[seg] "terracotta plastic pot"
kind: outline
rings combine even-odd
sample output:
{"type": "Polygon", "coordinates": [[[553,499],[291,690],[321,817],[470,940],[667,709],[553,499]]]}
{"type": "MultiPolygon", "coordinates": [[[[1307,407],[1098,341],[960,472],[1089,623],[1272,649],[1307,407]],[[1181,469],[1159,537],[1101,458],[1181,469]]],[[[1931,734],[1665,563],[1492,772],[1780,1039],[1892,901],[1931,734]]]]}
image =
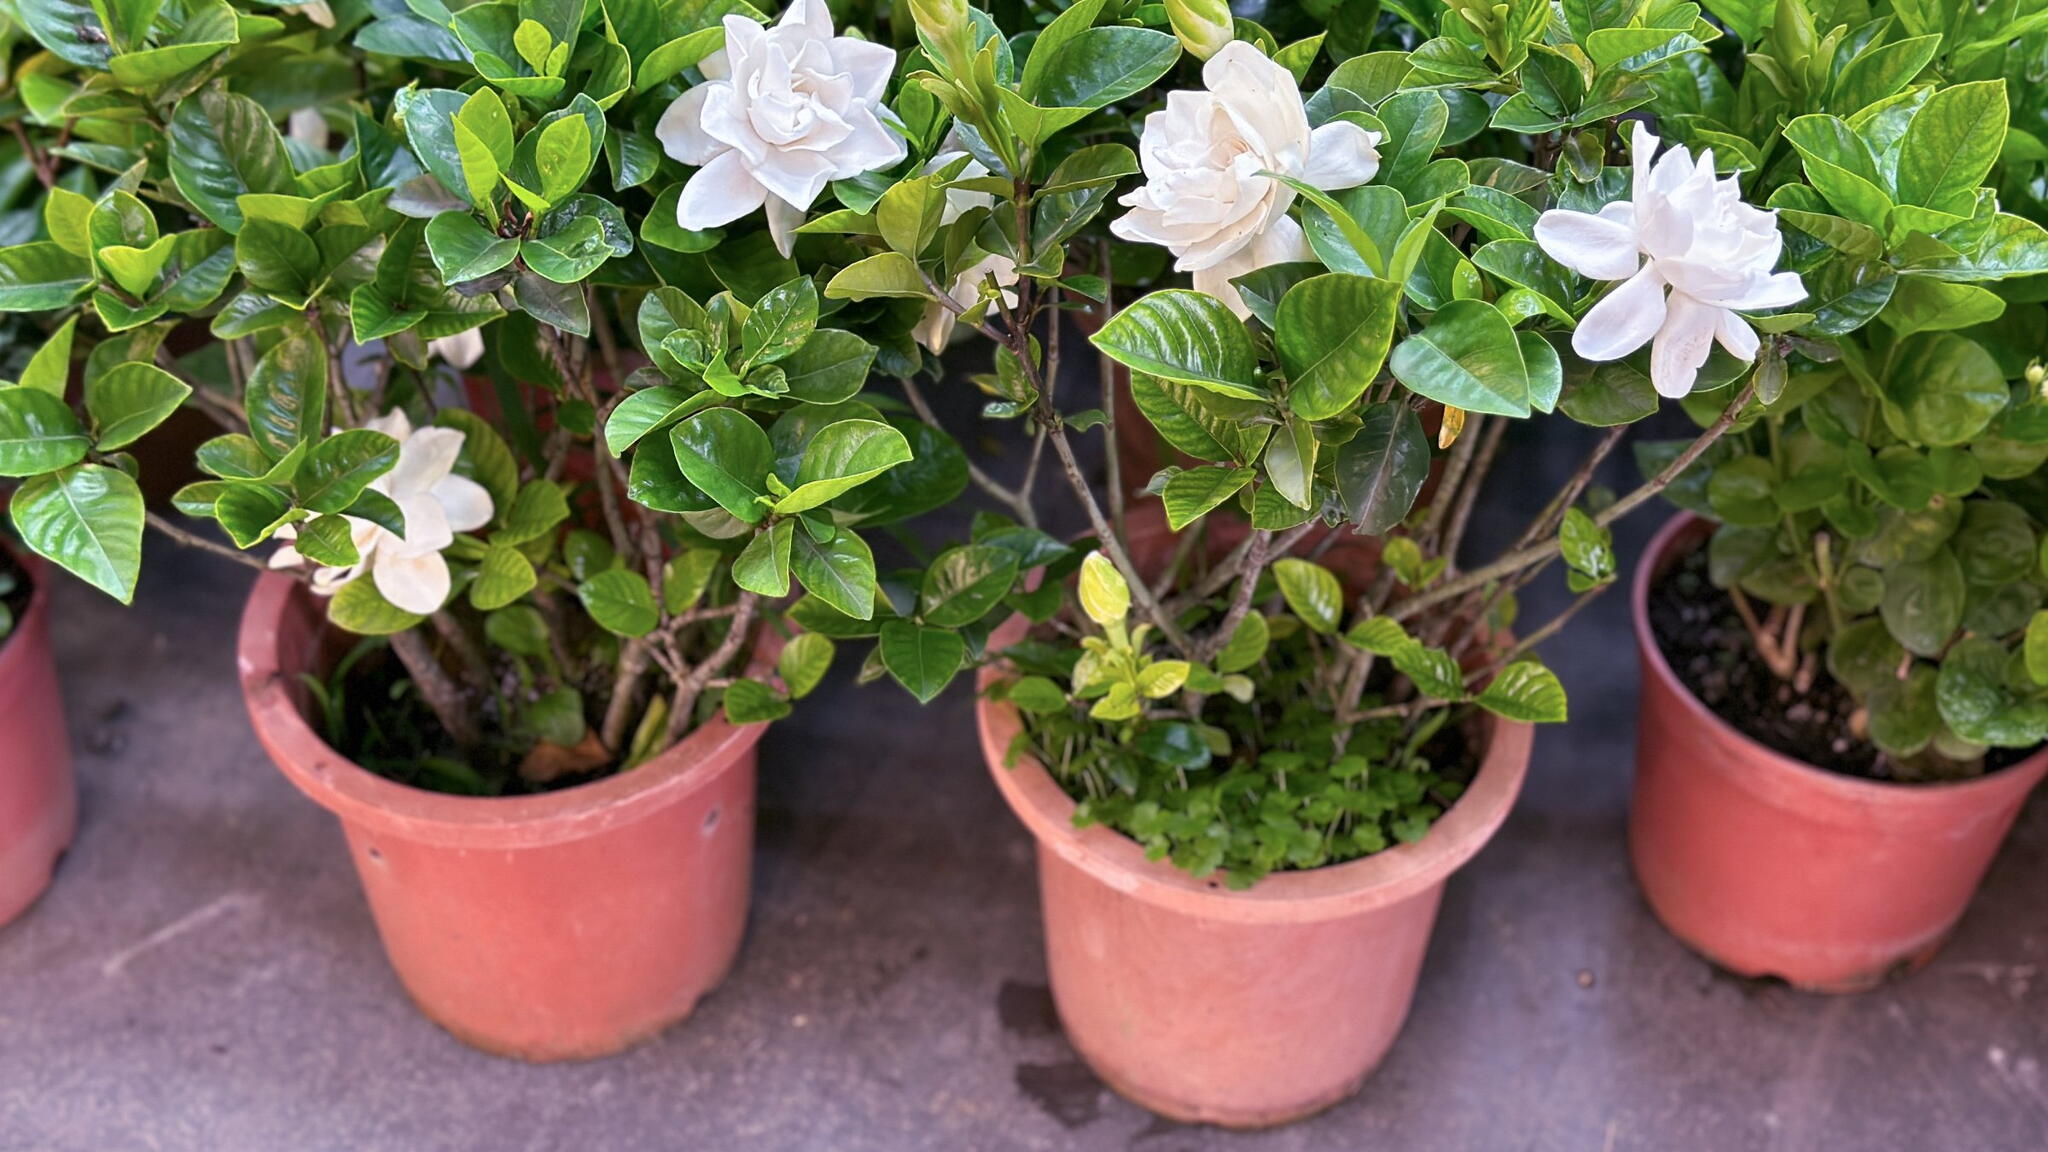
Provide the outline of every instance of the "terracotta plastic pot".
{"type": "Polygon", "coordinates": [[[549,794],[477,799],[417,790],[371,773],[330,750],[307,723],[300,674],[322,667],[323,617],[311,596],[286,578],[260,577],[243,617],[239,643],[240,676],[256,733],[276,764],[296,786],[339,818],[391,963],[420,1010],[464,1041],[494,1053],[535,1061],[589,1058],[621,1050],[681,1019],[731,969],[740,943],[748,905],[755,810],[756,745],[766,726],[735,727],[715,718],[660,756],[630,771],[549,794]]]}
{"type": "Polygon", "coordinates": [[[31,906],[51,882],[57,861],[73,840],[77,818],[77,803],[66,720],[50,639],[50,592],[47,565],[10,549],[33,583],[29,605],[8,638],[0,641],[0,924],[5,924],[31,906]]]}
{"type": "Polygon", "coordinates": [[[1712,533],[1707,521],[1682,514],[1657,533],[1633,579],[1632,610],[1642,675],[1636,779],[1630,817],[1631,854],[1637,878],[1654,912],[1674,935],[1718,965],[1745,976],[1773,976],[1817,992],[1866,990],[1891,974],[1924,965],[1956,925],[2030,790],[2048,773],[2048,749],[1976,779],[1951,783],[1903,784],[1848,777],[1781,754],[1739,732],[1699,701],[1676,677],[1648,627],[1647,604],[1650,584],[1712,533]]]}
{"type": "MultiPolygon", "coordinates": [[[[1012,768],[1003,763],[1021,722],[1015,708],[983,697],[978,704],[979,729],[988,769],[1010,806],[1036,838],[1051,990],[1068,1038],[1097,1074],[1121,1095],[1175,1120],[1252,1128],[1286,1123],[1318,1111],[1352,1094],[1388,1052],[1407,1015],[1446,879],[1484,846],[1501,824],[1519,792],[1530,758],[1533,729],[1498,721],[1474,783],[1423,840],[1352,862],[1310,871],[1274,873],[1243,892],[1147,858],[1138,843],[1105,827],[1074,828],[1075,804],[1039,762],[1021,757],[1012,768]]],[[[1023,635],[1015,620],[990,641],[1004,646],[1023,635]]],[[[979,676],[983,692],[1005,673],[990,667],[979,676]]]]}

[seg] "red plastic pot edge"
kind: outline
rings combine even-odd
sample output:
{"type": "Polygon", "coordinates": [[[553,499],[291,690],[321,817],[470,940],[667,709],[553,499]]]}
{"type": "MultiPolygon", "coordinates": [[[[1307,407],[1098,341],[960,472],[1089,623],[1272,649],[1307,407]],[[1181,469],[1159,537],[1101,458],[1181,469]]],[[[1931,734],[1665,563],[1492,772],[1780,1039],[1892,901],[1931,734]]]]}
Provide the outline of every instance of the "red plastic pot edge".
{"type": "MultiPolygon", "coordinates": [[[[1691,512],[1680,512],[1657,530],[1638,561],[1631,583],[1630,611],[1641,662],[1680,701],[1697,722],[1741,744],[1759,765],[1768,765],[1772,773],[1740,772],[1719,758],[1706,758],[1702,765],[1740,783],[1747,790],[1780,805],[1813,810],[1805,789],[1820,789],[1831,801],[1865,811],[1880,805],[1894,810],[1934,802],[1938,794],[1954,795],[1974,790],[2002,790],[2006,775],[2033,772],[2048,761],[2048,747],[2043,747],[2019,762],[1968,780],[1905,783],[1861,778],[1825,769],[1773,749],[1737,729],[1697,698],[1671,668],[1651,628],[1646,609],[1650,586],[1677,559],[1691,536],[1705,537],[1713,523],[1691,512]]],[[[1821,818],[1830,813],[1814,811],[1821,818]]]]}
{"type": "MultiPolygon", "coordinates": [[[[0,549],[4,549],[12,560],[24,570],[30,583],[30,595],[28,607],[8,637],[0,640],[0,673],[15,666],[19,661],[29,659],[18,654],[25,646],[13,644],[15,638],[25,634],[38,622],[47,625],[51,612],[50,565],[39,556],[0,535],[0,549]]],[[[5,511],[5,504],[0,502],[0,511],[5,511]]]]}
{"type": "MultiPolygon", "coordinates": [[[[987,767],[1004,797],[1039,842],[1104,883],[1131,896],[1194,916],[1246,923],[1301,923],[1352,915],[1400,902],[1443,881],[1482,849],[1505,820],[1526,777],[1534,738],[1533,725],[1493,719],[1492,736],[1475,780],[1422,840],[1341,864],[1304,871],[1273,872],[1246,890],[1228,890],[1219,878],[1199,879],[1166,861],[1151,861],[1137,842],[1105,826],[1074,827],[1075,804],[1041,763],[1026,754],[1006,766],[1008,751],[1022,724],[1015,706],[988,698],[988,688],[1010,675],[1000,664],[989,664],[977,676],[977,722],[987,767]]],[[[989,637],[993,651],[1021,639],[1027,623],[1015,616],[989,637]]]]}
{"type": "MultiPolygon", "coordinates": [[[[560,791],[517,797],[473,797],[439,793],[407,786],[365,770],[329,747],[310,727],[293,698],[299,671],[278,668],[278,634],[296,596],[310,595],[286,575],[265,574],[255,581],[238,634],[239,675],[253,727],[274,762],[304,794],[339,817],[415,841],[481,849],[531,848],[578,839],[636,819],[651,808],[663,807],[704,786],[721,767],[760,741],[767,724],[732,726],[720,713],[657,757],[633,769],[560,791]]],[[[756,653],[757,669],[779,646],[766,634],[756,653]]]]}

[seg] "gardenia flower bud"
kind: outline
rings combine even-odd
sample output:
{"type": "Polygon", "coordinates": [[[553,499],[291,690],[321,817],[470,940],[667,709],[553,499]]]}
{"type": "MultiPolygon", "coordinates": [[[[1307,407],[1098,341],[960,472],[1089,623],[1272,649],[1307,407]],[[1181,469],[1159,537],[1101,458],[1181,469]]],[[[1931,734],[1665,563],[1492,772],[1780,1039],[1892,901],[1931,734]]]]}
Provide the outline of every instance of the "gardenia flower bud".
{"type": "Polygon", "coordinates": [[[725,16],[726,47],[698,65],[708,80],[679,96],[662,115],[655,132],[669,156],[700,169],[686,183],[676,208],[679,226],[693,231],[719,227],[764,206],[777,247],[787,257],[794,242],[794,230],[828,183],[899,163],[908,153],[905,139],[876,115],[897,56],[889,47],[835,34],[826,0],[796,0],[772,29],[737,15],[725,16]]]}
{"type": "MultiPolygon", "coordinates": [[[[363,518],[348,517],[359,559],[353,567],[317,567],[311,579],[316,594],[330,595],[368,571],[378,591],[395,607],[421,616],[439,610],[451,591],[452,578],[441,552],[453,543],[455,533],[483,528],[494,516],[493,502],[486,488],[452,472],[466,437],[457,429],[438,427],[413,429],[403,409],[365,425],[394,439],[400,444],[398,461],[391,470],[370,483],[369,488],[389,497],[404,515],[404,533],[395,533],[363,518]]],[[[272,568],[299,567],[307,559],[288,542],[269,558],[272,568]]],[[[288,525],[277,532],[279,540],[296,540],[297,528],[288,525]]]]}
{"type": "Polygon", "coordinates": [[[1760,347],[1759,335],[1736,311],[1783,308],[1806,298],[1799,274],[1773,272],[1784,245],[1775,214],[1743,203],[1736,179],[1716,180],[1711,149],[1695,161],[1686,147],[1674,147],[1652,163],[1661,141],[1636,121],[1632,143],[1633,200],[1610,203],[1594,214],[1565,210],[1546,211],[1535,225],[1534,238],[1548,256],[1589,279],[1623,282],[1585,314],[1572,338],[1573,351],[1590,362],[1621,359],[1653,340],[1651,379],[1659,394],[1676,398],[1690,393],[1715,341],[1734,357],[1753,361],[1760,347]]]}
{"type": "Polygon", "coordinates": [[[2044,399],[2048,399],[2048,367],[2038,360],[2033,360],[2025,370],[2025,380],[2030,389],[2034,391],[2044,399]]]}
{"type": "Polygon", "coordinates": [[[1172,28],[1188,52],[1205,61],[1213,57],[1233,40],[1235,24],[1226,0],[1165,0],[1165,9],[1172,28]]]}
{"type": "Polygon", "coordinates": [[[1112,231],[1124,239],[1163,245],[1177,256],[1176,269],[1193,273],[1194,287],[1223,301],[1240,317],[1250,314],[1230,280],[1273,263],[1314,259],[1305,234],[1288,213],[1297,192],[1260,172],[1280,173],[1325,191],[1364,185],[1378,171],[1378,134],[1341,120],[1310,130],[1301,94],[1292,74],[1245,41],[1232,41],[1207,62],[1202,73],[1206,90],[1169,92],[1165,110],[1147,116],[1138,149],[1147,183],[1120,201],[1133,210],[1112,223],[1112,231]]]}

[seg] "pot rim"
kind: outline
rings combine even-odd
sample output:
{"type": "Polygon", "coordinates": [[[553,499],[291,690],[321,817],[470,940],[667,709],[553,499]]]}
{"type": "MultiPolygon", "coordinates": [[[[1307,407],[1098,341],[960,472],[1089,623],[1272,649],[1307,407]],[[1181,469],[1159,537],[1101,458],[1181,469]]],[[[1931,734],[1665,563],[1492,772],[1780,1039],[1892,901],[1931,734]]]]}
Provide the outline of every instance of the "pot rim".
{"type": "MultiPolygon", "coordinates": [[[[1244,890],[1229,890],[1218,877],[1197,878],[1167,861],[1150,860],[1136,840],[1099,824],[1080,829],[1072,825],[1076,804],[1035,757],[1020,755],[1013,767],[1004,765],[1005,753],[1021,729],[1021,717],[1014,705],[989,698],[987,689],[1010,674],[1004,666],[992,662],[978,673],[976,711],[986,767],[1009,805],[1041,846],[1127,896],[1192,916],[1239,923],[1302,924],[1347,917],[1400,903],[1440,884],[1488,843],[1512,809],[1528,770],[1534,735],[1533,725],[1491,717],[1491,737],[1474,780],[1423,839],[1351,861],[1304,871],[1275,871],[1244,890]]],[[[988,640],[992,650],[1020,639],[1027,624],[1021,616],[1012,618],[988,640]]]]}
{"type": "Polygon", "coordinates": [[[309,725],[291,696],[296,673],[279,668],[279,633],[296,598],[308,595],[300,584],[281,574],[265,573],[256,579],[242,618],[237,643],[239,678],[253,727],[274,763],[302,792],[348,824],[365,826],[412,841],[482,849],[534,848],[595,835],[683,799],[707,785],[754,748],[768,725],[732,725],[719,713],[659,755],[633,769],[567,788],[536,795],[481,797],[435,792],[395,782],[361,767],[329,747],[309,725]]]}
{"type": "Polygon", "coordinates": [[[25,653],[28,644],[15,642],[25,640],[35,628],[47,620],[51,611],[51,566],[39,556],[0,535],[0,549],[4,549],[10,558],[24,570],[30,581],[30,596],[27,609],[17,621],[11,633],[4,639],[0,639],[0,676],[4,676],[20,663],[32,658],[25,653]]]}
{"type": "Polygon", "coordinates": [[[1877,780],[1835,772],[1774,749],[1736,728],[1698,698],[1675,673],[1650,626],[1646,607],[1651,584],[1693,535],[1707,532],[1714,522],[1691,511],[1680,511],[1659,528],[1640,556],[1631,579],[1630,613],[1641,662],[1695,722],[1742,746],[1749,761],[1787,783],[1819,790],[1831,798],[1853,803],[1899,805],[1940,805],[1973,791],[2002,792],[2027,775],[2039,776],[2048,765],[2048,745],[2017,762],[1966,780],[1915,782],[1877,780]]]}

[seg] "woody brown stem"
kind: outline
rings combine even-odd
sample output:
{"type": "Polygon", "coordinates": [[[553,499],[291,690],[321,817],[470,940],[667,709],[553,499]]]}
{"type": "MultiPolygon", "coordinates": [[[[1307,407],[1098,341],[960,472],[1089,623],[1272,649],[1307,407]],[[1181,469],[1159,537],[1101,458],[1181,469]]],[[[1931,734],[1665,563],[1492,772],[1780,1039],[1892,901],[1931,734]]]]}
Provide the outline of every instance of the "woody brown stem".
{"type": "Polygon", "coordinates": [[[449,736],[463,749],[473,748],[481,742],[476,716],[459,684],[449,675],[419,629],[410,629],[390,636],[390,645],[420,692],[423,699],[449,736]]]}

